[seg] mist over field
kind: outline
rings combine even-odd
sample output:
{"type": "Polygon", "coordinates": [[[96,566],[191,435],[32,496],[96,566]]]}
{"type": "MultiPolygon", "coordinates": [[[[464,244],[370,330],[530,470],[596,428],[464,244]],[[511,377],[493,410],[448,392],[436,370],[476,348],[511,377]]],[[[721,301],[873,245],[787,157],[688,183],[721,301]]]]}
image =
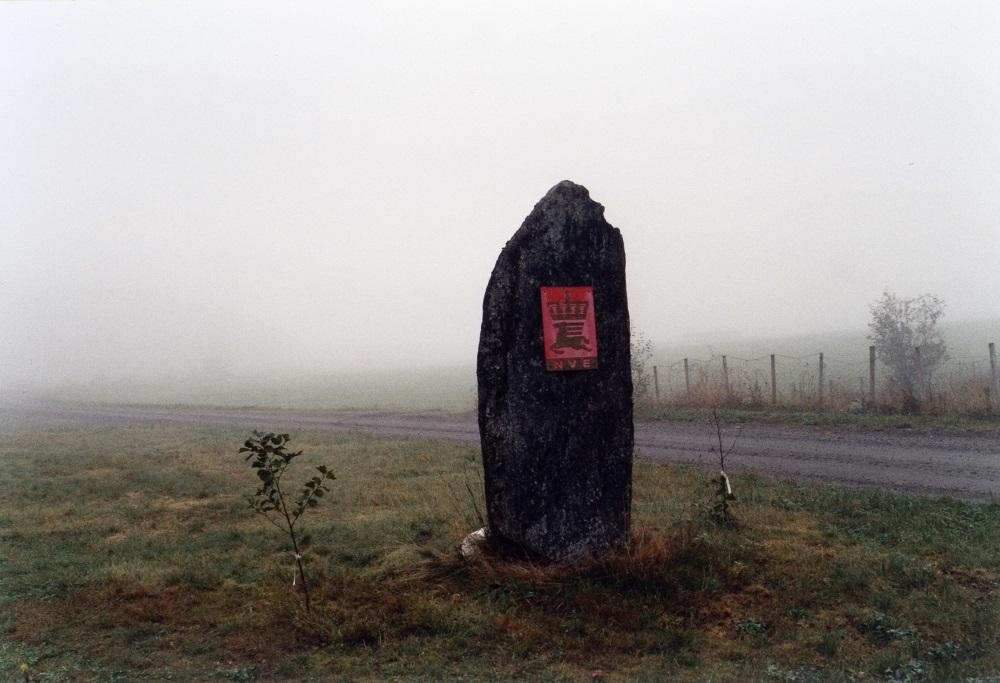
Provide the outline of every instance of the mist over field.
{"type": "MultiPolygon", "coordinates": [[[[255,373],[235,373],[218,366],[159,376],[130,378],[98,375],[89,380],[41,382],[8,387],[5,398],[116,403],[210,405],[234,407],[263,406],[294,409],[433,410],[464,412],[475,410],[476,383],[474,358],[464,363],[384,369],[364,368],[354,371],[313,372],[303,371],[280,372],[266,367],[255,373]]],[[[769,353],[779,354],[779,381],[787,382],[803,372],[815,372],[815,352],[824,351],[827,377],[853,390],[858,379],[866,380],[868,341],[863,330],[802,336],[750,339],[737,336],[711,339],[703,344],[656,344],[646,371],[649,375],[656,364],[663,398],[680,393],[683,386],[682,359],[689,358],[692,367],[718,368],[720,356],[727,354],[735,382],[738,373],[765,378],[769,353]]],[[[984,379],[989,371],[987,350],[989,341],[1000,339],[1000,318],[943,326],[950,356],[941,373],[956,372],[966,378],[971,372],[984,379]]]]}
{"type": "Polygon", "coordinates": [[[37,396],[84,400],[242,405],[471,408],[482,297],[494,260],[537,200],[562,178],[584,184],[625,238],[632,322],[655,344],[653,363],[668,366],[687,356],[827,353],[832,362],[865,362],[868,307],[886,288],[904,297],[933,292],[947,302],[945,335],[956,357],[985,357],[985,343],[1000,340],[1000,127],[1000,6],[995,3],[728,3],[668,4],[570,3],[130,4],[124,3],[0,3],[0,321],[0,399],[37,396]]]}

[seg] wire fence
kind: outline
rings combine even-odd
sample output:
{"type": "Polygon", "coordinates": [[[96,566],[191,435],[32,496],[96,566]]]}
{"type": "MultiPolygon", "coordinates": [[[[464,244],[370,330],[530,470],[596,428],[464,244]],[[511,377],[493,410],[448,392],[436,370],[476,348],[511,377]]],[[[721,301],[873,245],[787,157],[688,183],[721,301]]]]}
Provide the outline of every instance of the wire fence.
{"type": "Polygon", "coordinates": [[[904,385],[894,379],[890,370],[877,361],[874,346],[855,357],[833,357],[821,352],[800,355],[770,354],[749,358],[730,355],[714,355],[708,358],[683,358],[672,363],[653,366],[651,380],[644,400],[662,404],[764,408],[770,406],[803,407],[838,410],[918,408],[927,412],[970,414],[988,414],[1000,411],[1000,390],[995,345],[990,343],[982,356],[950,357],[914,385],[904,385]]]}

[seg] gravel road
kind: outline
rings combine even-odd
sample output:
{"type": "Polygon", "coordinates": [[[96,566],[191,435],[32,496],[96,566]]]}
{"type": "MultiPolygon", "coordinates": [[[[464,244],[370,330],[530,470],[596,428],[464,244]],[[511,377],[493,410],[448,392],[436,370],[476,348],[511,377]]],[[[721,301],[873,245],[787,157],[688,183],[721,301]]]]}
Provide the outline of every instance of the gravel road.
{"type": "MultiPolygon", "coordinates": [[[[1000,429],[985,433],[923,432],[904,430],[840,429],[750,424],[744,426],[729,468],[733,471],[755,471],[785,479],[884,489],[920,495],[942,495],[975,500],[1000,499],[1000,429]]],[[[410,436],[478,442],[478,429],[474,416],[432,412],[416,413],[80,405],[34,403],[30,404],[0,404],[0,429],[105,424],[123,424],[154,421],[234,426],[281,431],[301,429],[352,431],[395,436],[410,436]]],[[[658,422],[636,424],[636,455],[643,460],[689,464],[713,467],[714,460],[710,449],[716,437],[713,425],[658,422]]],[[[730,440],[736,429],[727,429],[730,440]]]]}

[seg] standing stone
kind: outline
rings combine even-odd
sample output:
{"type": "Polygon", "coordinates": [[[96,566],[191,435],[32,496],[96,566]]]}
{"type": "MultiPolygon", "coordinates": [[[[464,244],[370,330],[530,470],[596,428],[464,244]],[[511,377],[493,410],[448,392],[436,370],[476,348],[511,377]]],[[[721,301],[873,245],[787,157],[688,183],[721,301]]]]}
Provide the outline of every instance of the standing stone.
{"type": "Polygon", "coordinates": [[[620,231],[604,221],[604,207],[590,199],[587,188],[563,180],[541,199],[500,253],[486,290],[477,365],[479,422],[483,459],[489,539],[495,549],[520,551],[537,558],[553,561],[577,560],[624,547],[629,535],[633,446],[632,384],[630,362],[630,327],[626,290],[624,246],[620,231]]]}

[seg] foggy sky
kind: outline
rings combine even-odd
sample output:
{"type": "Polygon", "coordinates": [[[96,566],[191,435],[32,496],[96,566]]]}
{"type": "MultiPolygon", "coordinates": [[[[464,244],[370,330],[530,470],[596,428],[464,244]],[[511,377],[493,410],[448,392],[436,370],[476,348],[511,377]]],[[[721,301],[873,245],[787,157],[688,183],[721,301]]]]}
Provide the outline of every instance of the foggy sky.
{"type": "Polygon", "coordinates": [[[238,373],[260,368],[301,372],[474,362],[484,287],[499,251],[544,192],[564,178],[586,185],[625,239],[632,321],[656,342],[733,331],[749,337],[865,327],[869,305],[886,287],[906,297],[931,292],[946,299],[948,320],[1000,316],[1000,2],[864,2],[849,3],[471,2],[231,3],[0,3],[0,380],[141,376],[219,368],[238,373]]]}

